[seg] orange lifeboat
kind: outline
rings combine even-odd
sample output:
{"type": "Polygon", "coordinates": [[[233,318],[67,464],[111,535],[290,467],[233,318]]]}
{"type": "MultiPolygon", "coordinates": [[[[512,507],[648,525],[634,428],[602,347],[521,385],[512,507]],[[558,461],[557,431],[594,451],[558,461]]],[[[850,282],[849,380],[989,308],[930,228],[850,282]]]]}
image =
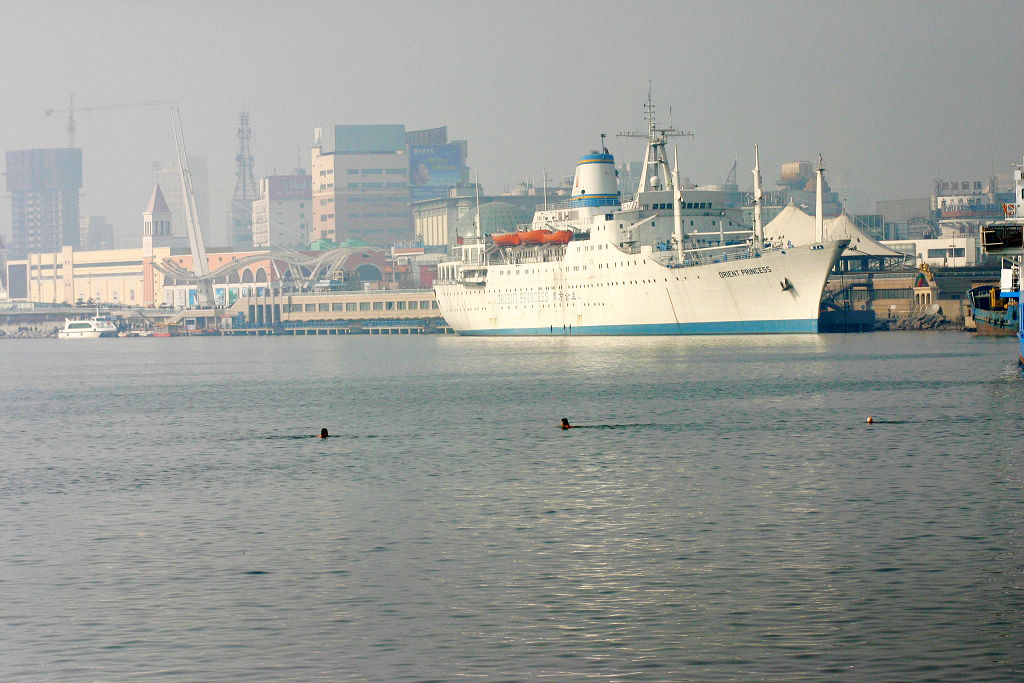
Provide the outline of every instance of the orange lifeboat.
{"type": "Polygon", "coordinates": [[[558,230],[556,231],[551,231],[545,234],[543,238],[543,244],[566,244],[572,240],[572,230],[558,230]]]}
{"type": "Polygon", "coordinates": [[[545,236],[551,231],[544,229],[538,230],[529,230],[518,233],[520,237],[520,243],[525,245],[528,244],[540,244],[544,243],[545,236]]]}
{"type": "Polygon", "coordinates": [[[512,247],[517,246],[521,243],[520,232],[513,232],[511,233],[493,233],[491,236],[496,245],[504,247],[512,247]]]}

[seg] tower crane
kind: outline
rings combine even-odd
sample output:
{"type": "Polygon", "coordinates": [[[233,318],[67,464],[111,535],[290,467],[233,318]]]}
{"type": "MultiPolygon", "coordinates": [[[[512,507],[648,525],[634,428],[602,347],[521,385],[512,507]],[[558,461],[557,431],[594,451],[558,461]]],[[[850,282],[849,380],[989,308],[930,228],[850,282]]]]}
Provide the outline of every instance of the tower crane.
{"type": "Polygon", "coordinates": [[[74,116],[75,112],[130,108],[152,106],[163,106],[176,104],[176,101],[168,100],[130,103],[110,105],[90,107],[76,107],[74,103],[75,94],[71,93],[68,103],[68,107],[57,109],[44,109],[44,115],[50,116],[56,113],[62,113],[67,112],[66,130],[68,135],[68,147],[74,147],[74,142],[76,127],[74,116]]]}

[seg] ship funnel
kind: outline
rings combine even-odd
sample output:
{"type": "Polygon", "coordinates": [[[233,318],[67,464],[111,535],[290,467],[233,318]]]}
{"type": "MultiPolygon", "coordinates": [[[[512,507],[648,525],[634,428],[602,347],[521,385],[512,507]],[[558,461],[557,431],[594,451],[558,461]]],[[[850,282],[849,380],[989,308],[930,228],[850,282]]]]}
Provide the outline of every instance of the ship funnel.
{"type": "Polygon", "coordinates": [[[618,206],[620,202],[613,155],[606,153],[590,153],[581,157],[577,163],[570,202],[572,206],[618,206]]]}

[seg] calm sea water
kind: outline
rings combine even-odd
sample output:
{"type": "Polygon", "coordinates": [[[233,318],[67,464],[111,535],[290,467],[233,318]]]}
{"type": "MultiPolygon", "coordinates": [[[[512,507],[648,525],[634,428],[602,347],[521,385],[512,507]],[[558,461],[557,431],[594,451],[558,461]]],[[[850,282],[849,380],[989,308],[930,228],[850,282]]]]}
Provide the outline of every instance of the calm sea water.
{"type": "Polygon", "coordinates": [[[439,337],[222,338],[0,342],[0,681],[464,680],[1019,680],[1024,674],[1024,382],[1015,364],[1015,340],[981,340],[961,333],[880,333],[813,337],[494,339],[439,337]],[[563,415],[583,428],[563,432],[556,427],[563,415]],[[333,438],[312,438],[325,425],[333,438]]]}

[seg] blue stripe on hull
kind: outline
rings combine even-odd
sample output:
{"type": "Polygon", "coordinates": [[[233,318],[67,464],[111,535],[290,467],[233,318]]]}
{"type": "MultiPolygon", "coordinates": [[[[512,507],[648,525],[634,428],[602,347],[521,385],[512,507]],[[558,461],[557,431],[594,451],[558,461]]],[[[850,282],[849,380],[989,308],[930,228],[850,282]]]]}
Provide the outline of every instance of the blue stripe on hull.
{"type": "Polygon", "coordinates": [[[459,331],[459,334],[470,336],[563,336],[571,334],[580,336],[599,335],[713,335],[736,334],[777,334],[784,333],[813,334],[818,332],[818,318],[798,320],[775,320],[719,322],[618,325],[578,326],[569,327],[482,329],[459,331]]]}

